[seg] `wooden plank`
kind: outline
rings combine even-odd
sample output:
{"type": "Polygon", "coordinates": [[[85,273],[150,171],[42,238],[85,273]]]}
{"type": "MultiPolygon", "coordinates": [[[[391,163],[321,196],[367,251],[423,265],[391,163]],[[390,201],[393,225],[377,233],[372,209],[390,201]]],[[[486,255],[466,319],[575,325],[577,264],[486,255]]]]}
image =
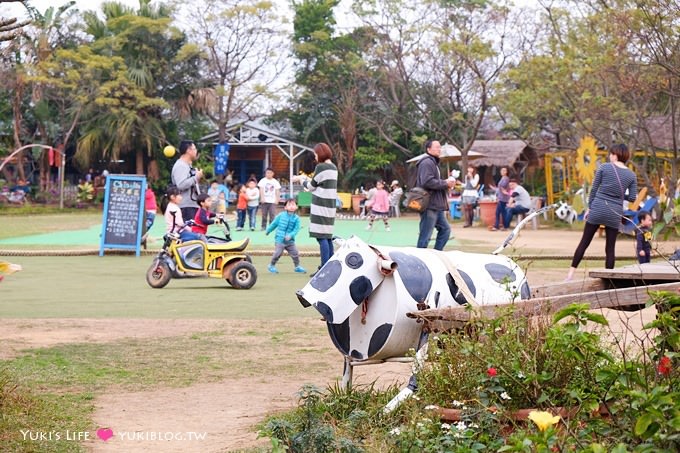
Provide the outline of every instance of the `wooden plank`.
{"type": "Polygon", "coordinates": [[[605,282],[601,279],[584,279],[584,280],[565,282],[538,286],[531,289],[531,297],[532,299],[544,297],[564,295],[567,294],[579,294],[585,292],[597,291],[605,289],[605,282]]]}
{"type": "Polygon", "coordinates": [[[500,312],[513,305],[516,307],[515,316],[534,316],[554,313],[573,303],[589,303],[592,309],[631,306],[645,304],[649,298],[648,293],[652,291],[680,291],[680,282],[662,284],[628,288],[593,291],[576,294],[571,294],[538,298],[511,304],[490,305],[470,308],[466,307],[448,307],[436,309],[430,309],[408,313],[407,317],[419,319],[426,323],[426,328],[432,330],[436,327],[440,331],[457,327],[471,319],[480,318],[494,319],[500,312]]]}
{"type": "Polygon", "coordinates": [[[589,271],[588,275],[592,278],[645,280],[659,280],[680,281],[680,263],[676,262],[662,262],[658,263],[635,264],[613,269],[594,269],[589,271]]]}

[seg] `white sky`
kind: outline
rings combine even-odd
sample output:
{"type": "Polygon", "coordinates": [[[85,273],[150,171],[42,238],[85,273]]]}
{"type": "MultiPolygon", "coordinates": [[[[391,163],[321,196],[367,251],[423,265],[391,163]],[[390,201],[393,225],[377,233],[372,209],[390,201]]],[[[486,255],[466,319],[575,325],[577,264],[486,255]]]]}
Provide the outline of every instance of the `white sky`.
{"type": "MultiPolygon", "coordinates": [[[[335,12],[336,20],[340,28],[344,28],[353,24],[348,13],[353,0],[341,0],[339,5],[335,12]]],[[[1,5],[0,16],[5,17],[21,17],[25,15],[25,8],[18,4],[10,3],[1,5]]],[[[56,9],[60,6],[66,4],[68,0],[29,0],[30,4],[41,12],[44,12],[48,7],[52,6],[56,9]]],[[[78,8],[82,11],[89,10],[100,10],[99,5],[104,2],[101,0],[77,0],[74,8],[78,8]]],[[[512,0],[515,5],[522,6],[537,6],[538,0],[512,0]]],[[[290,9],[288,0],[273,0],[274,3],[278,5],[280,12],[282,12],[290,9]]],[[[134,7],[139,7],[139,0],[116,0],[119,2],[134,7]]],[[[163,0],[154,0],[151,4],[159,2],[166,3],[163,0]]],[[[202,0],[188,0],[189,2],[202,0]]]]}
{"type": "MultiPolygon", "coordinates": [[[[43,12],[52,5],[55,9],[69,2],[67,0],[29,0],[29,3],[39,11],[43,12]]],[[[9,3],[11,4],[3,4],[0,16],[6,17],[11,16],[22,17],[25,13],[25,8],[18,4],[9,3]]],[[[74,7],[83,11],[95,9],[99,11],[99,5],[103,2],[99,0],[76,0],[76,4],[74,7]]],[[[116,0],[121,3],[138,8],[139,0],[116,0]]]]}

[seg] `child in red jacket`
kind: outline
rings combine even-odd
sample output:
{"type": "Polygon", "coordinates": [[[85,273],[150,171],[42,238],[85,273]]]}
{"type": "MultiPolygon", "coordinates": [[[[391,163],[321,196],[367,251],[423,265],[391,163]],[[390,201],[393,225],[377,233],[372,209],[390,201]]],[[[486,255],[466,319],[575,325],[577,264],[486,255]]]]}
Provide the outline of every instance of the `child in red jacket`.
{"type": "Polygon", "coordinates": [[[200,193],[197,198],[197,202],[200,208],[199,208],[194,219],[195,224],[192,228],[192,232],[200,234],[204,236],[207,234],[207,229],[209,225],[221,223],[221,219],[217,217],[215,213],[208,211],[212,201],[211,197],[205,193],[200,193]]]}

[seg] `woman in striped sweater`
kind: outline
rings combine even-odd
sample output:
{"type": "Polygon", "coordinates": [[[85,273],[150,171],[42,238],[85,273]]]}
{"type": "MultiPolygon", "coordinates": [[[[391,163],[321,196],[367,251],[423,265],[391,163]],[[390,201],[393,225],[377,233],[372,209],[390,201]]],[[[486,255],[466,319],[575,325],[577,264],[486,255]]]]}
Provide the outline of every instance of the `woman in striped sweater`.
{"type": "Polygon", "coordinates": [[[575,272],[600,225],[604,225],[606,238],[605,247],[605,267],[613,270],[615,262],[615,245],[623,215],[623,202],[625,198],[631,202],[637,198],[637,179],[635,174],[625,166],[630,156],[630,152],[625,144],[616,144],[609,150],[609,163],[601,164],[596,172],[589,197],[589,207],[585,213],[585,225],[581,240],[575,252],[567,277],[565,281],[572,280],[575,272]]]}
{"type": "MultiPolygon", "coordinates": [[[[316,238],[320,246],[321,262],[321,268],[327,262],[334,253],[332,240],[336,209],[337,189],[338,169],[331,161],[332,153],[331,148],[326,143],[319,143],[314,148],[315,157],[317,162],[312,179],[302,180],[303,189],[313,192],[310,210],[310,223],[309,228],[310,236],[316,238]]],[[[294,182],[301,181],[300,177],[293,177],[294,182]]]]}

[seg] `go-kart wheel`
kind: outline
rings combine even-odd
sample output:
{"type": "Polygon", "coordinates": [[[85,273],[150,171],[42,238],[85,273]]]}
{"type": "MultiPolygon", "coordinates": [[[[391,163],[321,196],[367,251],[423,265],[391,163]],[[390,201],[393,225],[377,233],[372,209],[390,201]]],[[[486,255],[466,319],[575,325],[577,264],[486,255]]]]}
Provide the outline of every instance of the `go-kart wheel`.
{"type": "Polygon", "coordinates": [[[241,261],[234,264],[231,270],[231,274],[228,280],[232,287],[239,289],[250,289],[256,283],[257,277],[257,273],[255,267],[250,263],[246,261],[241,261]]]}
{"type": "Polygon", "coordinates": [[[171,278],[172,277],[170,267],[166,263],[162,262],[154,262],[151,267],[147,271],[146,276],[146,280],[149,285],[154,288],[162,288],[167,285],[171,278]]]}

